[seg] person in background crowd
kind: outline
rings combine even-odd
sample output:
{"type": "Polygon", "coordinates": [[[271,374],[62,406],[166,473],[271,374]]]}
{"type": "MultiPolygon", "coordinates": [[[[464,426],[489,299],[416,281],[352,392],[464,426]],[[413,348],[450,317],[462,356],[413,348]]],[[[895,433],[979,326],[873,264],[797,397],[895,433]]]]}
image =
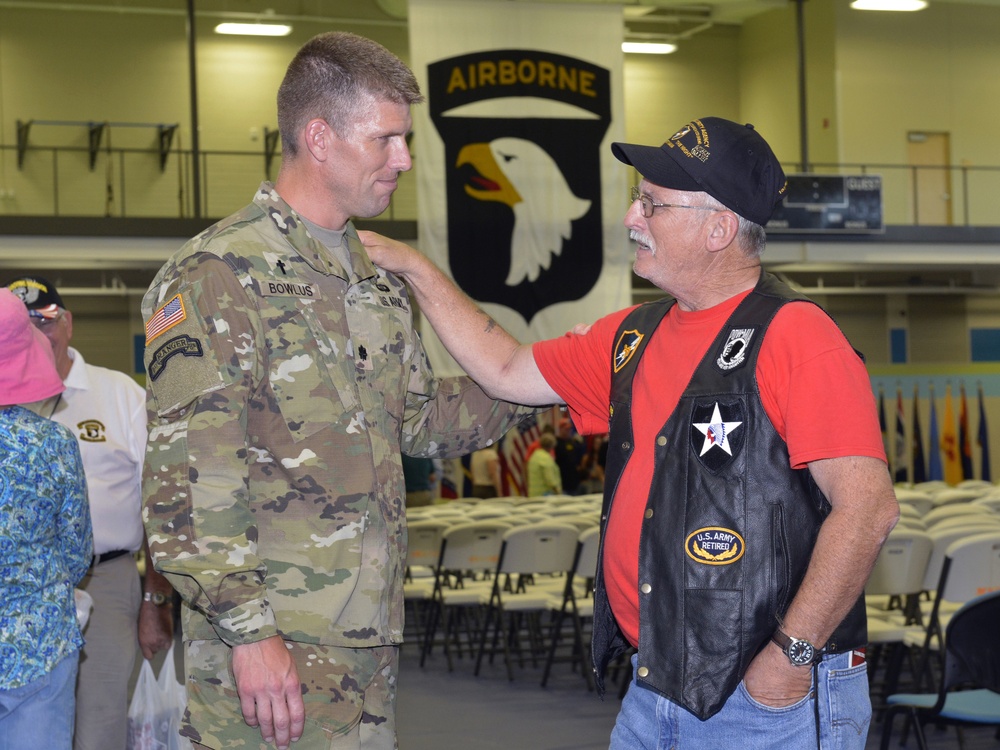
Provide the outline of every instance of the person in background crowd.
{"type": "Polygon", "coordinates": [[[10,291],[0,288],[0,748],[44,748],[48,750],[69,750],[72,746],[74,718],[74,689],[82,640],[74,599],[74,588],[87,571],[93,554],[91,524],[84,471],[76,441],[66,428],[47,418],[64,386],[56,370],[52,351],[44,337],[31,326],[27,310],[10,291]]]}
{"type": "Polygon", "coordinates": [[[496,447],[490,446],[474,452],[470,458],[470,471],[473,485],[472,492],[473,496],[480,499],[487,499],[500,496],[502,487],[501,480],[499,455],[496,447]]]}
{"type": "Polygon", "coordinates": [[[429,458],[412,457],[404,454],[401,456],[406,496],[406,508],[425,506],[432,504],[433,500],[432,488],[436,481],[436,475],[434,469],[434,461],[429,458]]]}
{"type": "Polygon", "coordinates": [[[539,446],[531,455],[527,462],[526,470],[527,478],[527,496],[534,497],[557,494],[561,494],[563,490],[559,468],[553,455],[556,444],[556,438],[551,432],[543,432],[539,439],[539,446]]]}
{"type": "Polygon", "coordinates": [[[863,588],[899,510],[890,480],[871,385],[862,360],[824,311],[761,269],[766,224],[787,183],[771,147],[752,126],[713,117],[689,122],[659,146],[613,143],[613,154],[641,174],[624,221],[636,246],[634,270],[668,294],[661,300],[608,315],[588,328],[548,341],[522,346],[463,295],[428,259],[404,245],[364,232],[362,238],[376,262],[402,275],[451,355],[492,395],[531,404],[565,403],[583,433],[609,432],[602,549],[595,589],[592,651],[601,693],[608,660],[634,646],[634,675],[611,736],[611,750],[669,747],[684,750],[715,745],[723,737],[744,748],[863,750],[871,714],[863,650],[867,640],[863,588]]]}
{"type": "Polygon", "coordinates": [[[586,447],[581,437],[573,431],[571,421],[567,418],[561,418],[557,424],[556,433],[557,440],[554,451],[554,456],[560,472],[562,488],[562,492],[572,495],[576,493],[581,482],[587,475],[582,466],[585,455],[586,447]]]}
{"type": "Polygon", "coordinates": [[[21,276],[9,282],[8,288],[23,301],[36,328],[46,336],[54,353],[57,370],[66,387],[51,418],[69,428],[78,440],[86,474],[93,523],[94,551],[92,566],[79,586],[93,597],[94,609],[84,633],[86,641],[81,654],[77,687],[74,750],[126,750],[128,686],[134,667],[137,643],[144,658],[151,659],[156,652],[171,647],[173,631],[173,592],[169,582],[147,565],[143,580],[139,576],[134,555],[141,549],[148,549],[141,519],[141,475],[146,442],[145,391],[126,374],[88,364],[77,350],[70,346],[73,334],[73,316],[54,285],[41,276],[21,276]]]}
{"type": "Polygon", "coordinates": [[[376,216],[387,208],[401,174],[409,169],[410,106],[423,99],[412,72],[383,46],[350,33],[331,32],[310,39],[294,56],[278,92],[278,120],[282,141],[282,162],[276,184],[262,183],[250,205],[191,240],[161,268],[141,304],[146,325],[150,450],[143,483],[153,559],[188,602],[183,627],[189,704],[182,731],[200,747],[260,746],[377,749],[394,748],[396,679],[403,626],[403,581],[406,555],[405,492],[400,455],[457,457],[487,445],[532,410],[492,400],[467,378],[435,379],[413,323],[408,293],[402,281],[371,264],[350,218],[376,216]]]}

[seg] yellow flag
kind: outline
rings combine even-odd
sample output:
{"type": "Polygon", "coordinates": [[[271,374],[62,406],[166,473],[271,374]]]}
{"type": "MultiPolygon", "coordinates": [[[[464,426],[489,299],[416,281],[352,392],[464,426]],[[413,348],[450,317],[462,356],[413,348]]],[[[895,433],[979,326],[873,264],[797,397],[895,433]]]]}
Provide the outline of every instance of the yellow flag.
{"type": "Polygon", "coordinates": [[[963,481],[963,474],[960,460],[955,418],[950,384],[946,386],[945,405],[940,444],[944,465],[944,480],[951,485],[956,485],[963,481]]]}

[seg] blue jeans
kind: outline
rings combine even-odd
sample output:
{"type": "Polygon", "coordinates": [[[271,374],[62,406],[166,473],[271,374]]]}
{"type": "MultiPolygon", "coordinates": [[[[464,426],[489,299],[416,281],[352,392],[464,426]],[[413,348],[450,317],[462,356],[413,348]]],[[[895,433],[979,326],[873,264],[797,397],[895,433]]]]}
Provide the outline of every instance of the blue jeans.
{"type": "Polygon", "coordinates": [[[59,661],[51,672],[21,687],[7,690],[0,689],[0,748],[43,748],[54,750],[71,750],[74,725],[75,703],[75,687],[80,651],[74,651],[59,661]]]}
{"type": "Polygon", "coordinates": [[[783,708],[771,708],[754,701],[741,683],[719,712],[704,722],[688,711],[652,690],[636,683],[634,673],[637,657],[633,655],[633,680],[624,699],[611,735],[610,750],[684,750],[720,746],[721,737],[743,750],[846,750],[864,750],[871,717],[871,711],[866,664],[849,668],[851,653],[827,656],[818,667],[820,740],[817,745],[815,688],[798,703],[783,708]]]}

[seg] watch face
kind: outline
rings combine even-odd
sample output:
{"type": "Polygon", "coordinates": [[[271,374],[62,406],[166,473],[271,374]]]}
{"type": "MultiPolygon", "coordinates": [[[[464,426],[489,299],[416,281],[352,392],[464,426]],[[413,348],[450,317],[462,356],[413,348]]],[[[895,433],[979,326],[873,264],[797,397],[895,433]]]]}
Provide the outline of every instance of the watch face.
{"type": "Polygon", "coordinates": [[[787,653],[788,657],[793,664],[798,665],[806,665],[812,663],[815,653],[814,647],[807,641],[792,639],[792,643],[788,646],[787,653]]]}

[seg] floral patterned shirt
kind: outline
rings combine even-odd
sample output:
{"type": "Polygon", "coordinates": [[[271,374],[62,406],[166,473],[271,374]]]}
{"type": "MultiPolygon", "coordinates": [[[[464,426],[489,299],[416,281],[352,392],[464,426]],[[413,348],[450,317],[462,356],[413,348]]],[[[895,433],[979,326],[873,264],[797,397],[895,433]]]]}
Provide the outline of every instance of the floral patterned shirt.
{"type": "Polygon", "coordinates": [[[61,659],[79,649],[84,642],[76,618],[74,588],[89,569],[93,554],[91,521],[83,468],[76,439],[62,426],[19,406],[0,407],[0,689],[13,689],[27,684],[49,673],[61,659]]]}

